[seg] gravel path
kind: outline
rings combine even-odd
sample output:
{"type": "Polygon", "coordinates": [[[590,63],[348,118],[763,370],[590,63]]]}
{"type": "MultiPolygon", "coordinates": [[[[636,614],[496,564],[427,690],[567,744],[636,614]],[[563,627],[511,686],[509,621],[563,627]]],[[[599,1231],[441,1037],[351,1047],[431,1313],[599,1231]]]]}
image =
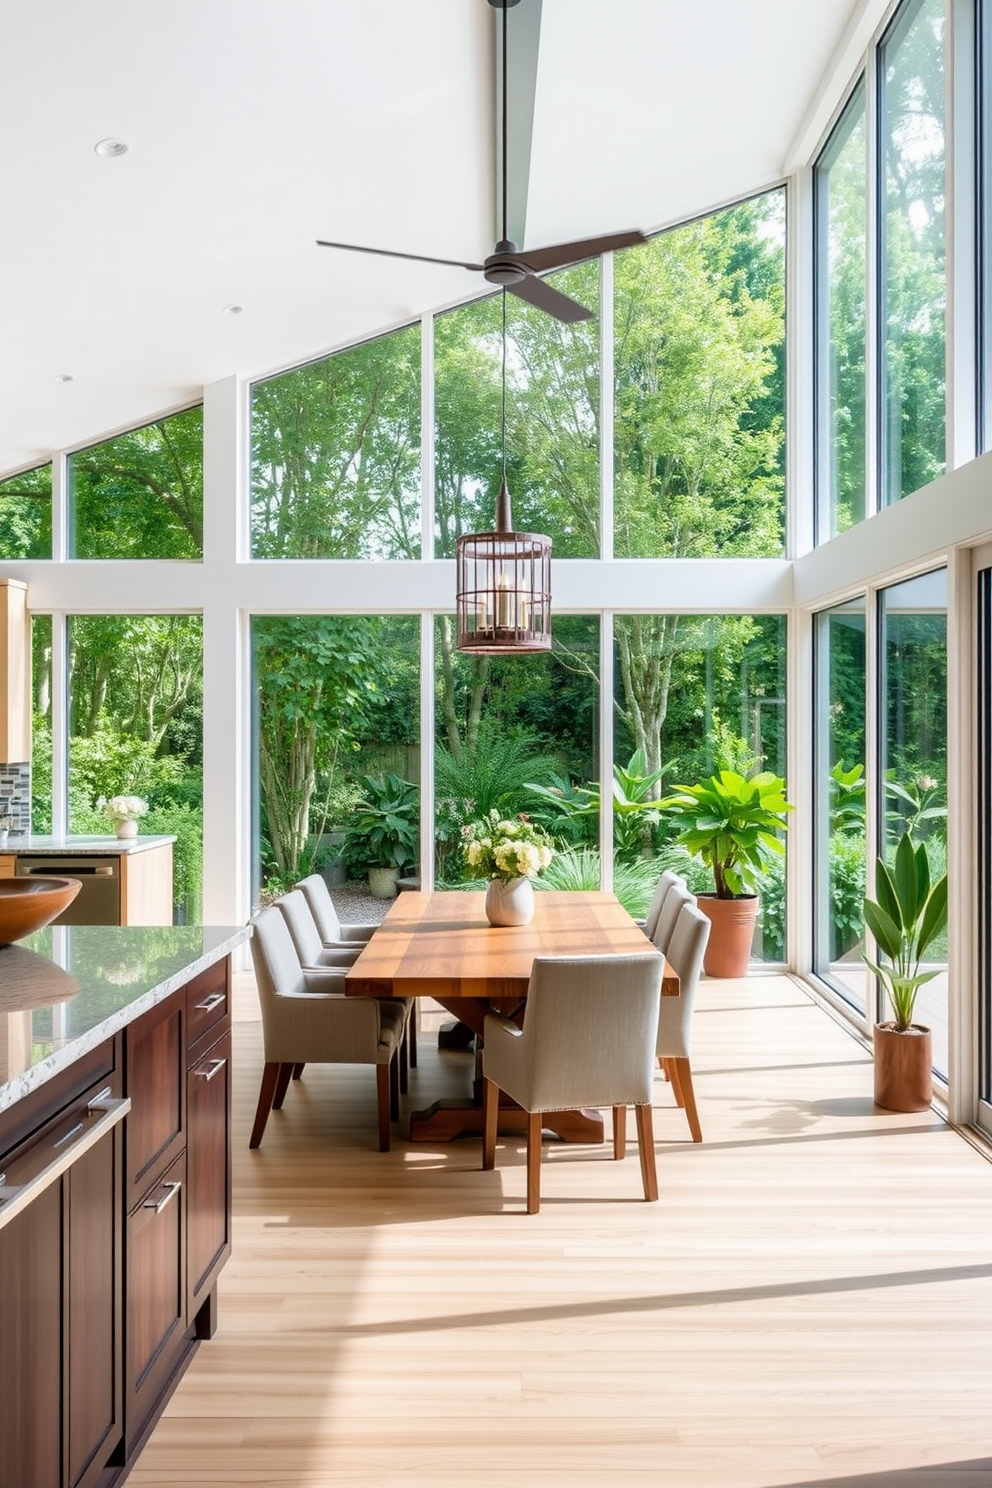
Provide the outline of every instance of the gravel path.
{"type": "Polygon", "coordinates": [[[393,901],[376,898],[369,893],[366,880],[362,880],[333,885],[331,895],[342,923],[380,923],[393,901]]]}

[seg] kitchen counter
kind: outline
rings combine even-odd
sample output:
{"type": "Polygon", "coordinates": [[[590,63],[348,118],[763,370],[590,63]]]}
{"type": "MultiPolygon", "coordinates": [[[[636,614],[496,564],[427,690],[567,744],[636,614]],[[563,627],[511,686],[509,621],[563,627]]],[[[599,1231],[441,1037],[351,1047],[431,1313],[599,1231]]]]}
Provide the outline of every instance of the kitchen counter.
{"type": "Polygon", "coordinates": [[[0,851],[17,855],[48,854],[53,853],[79,855],[135,854],[177,840],[174,835],[142,835],[128,839],[121,839],[112,834],[104,836],[65,835],[61,836],[10,833],[0,845],[0,851]]]}
{"type": "Polygon", "coordinates": [[[153,926],[76,926],[47,928],[17,944],[0,949],[0,1112],[6,1109],[109,1038],[225,956],[249,935],[245,927],[153,926]]]}

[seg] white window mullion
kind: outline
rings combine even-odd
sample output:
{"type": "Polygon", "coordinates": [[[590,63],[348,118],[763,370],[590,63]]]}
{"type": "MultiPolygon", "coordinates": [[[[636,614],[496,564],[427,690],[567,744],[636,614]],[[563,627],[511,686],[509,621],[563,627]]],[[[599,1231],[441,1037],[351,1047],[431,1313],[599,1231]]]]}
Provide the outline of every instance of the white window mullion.
{"type": "Polygon", "coordinates": [[[434,317],[428,314],[422,317],[421,325],[421,558],[428,562],[434,557],[435,469],[434,427],[435,423],[434,384],[434,317]]]}
{"type": "Polygon", "coordinates": [[[64,837],[68,830],[68,760],[69,692],[67,631],[67,616],[63,611],[52,613],[51,692],[52,767],[52,835],[57,839],[64,837]]]}
{"type": "Polygon", "coordinates": [[[880,379],[883,371],[881,351],[880,215],[884,208],[881,191],[884,186],[878,160],[879,122],[879,97],[876,53],[872,50],[865,68],[864,96],[865,100],[866,176],[865,187],[866,221],[866,268],[865,423],[865,516],[869,517],[880,509],[879,437],[880,379]]]}
{"type": "Polygon", "coordinates": [[[66,562],[68,555],[69,514],[68,509],[68,476],[67,455],[62,451],[53,456],[51,468],[52,528],[52,557],[55,562],[66,562]]]}
{"type": "Polygon", "coordinates": [[[601,864],[600,877],[601,888],[608,892],[613,890],[613,828],[612,791],[614,744],[614,670],[613,613],[605,610],[600,617],[600,716],[599,739],[600,763],[600,802],[599,843],[601,864]]]}
{"type": "Polygon", "coordinates": [[[600,257],[600,387],[599,392],[600,448],[599,452],[600,494],[600,556],[605,562],[614,558],[614,321],[613,308],[614,286],[614,259],[612,253],[600,257]]]}
{"type": "Polygon", "coordinates": [[[426,610],[421,615],[420,666],[420,869],[421,888],[425,892],[433,892],[435,869],[433,846],[434,840],[434,742],[435,738],[434,637],[434,615],[426,610]]]}
{"type": "Polygon", "coordinates": [[[974,0],[947,0],[947,37],[945,80],[945,137],[946,325],[945,348],[946,399],[946,466],[949,471],[976,457],[978,416],[977,269],[976,259],[978,183],[977,171],[975,61],[976,22],[974,0]]]}

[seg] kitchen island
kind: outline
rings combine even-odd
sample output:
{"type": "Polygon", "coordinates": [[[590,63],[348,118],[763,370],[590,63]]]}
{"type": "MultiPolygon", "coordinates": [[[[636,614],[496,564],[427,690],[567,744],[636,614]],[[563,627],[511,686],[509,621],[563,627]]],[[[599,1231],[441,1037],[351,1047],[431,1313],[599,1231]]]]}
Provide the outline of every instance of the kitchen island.
{"type": "Polygon", "coordinates": [[[126,1475],[196,1346],[216,1328],[216,1280],[230,1251],[230,952],[247,937],[243,928],[54,926],[0,952],[0,1483],[25,1488],[106,1488],[126,1475]]]}

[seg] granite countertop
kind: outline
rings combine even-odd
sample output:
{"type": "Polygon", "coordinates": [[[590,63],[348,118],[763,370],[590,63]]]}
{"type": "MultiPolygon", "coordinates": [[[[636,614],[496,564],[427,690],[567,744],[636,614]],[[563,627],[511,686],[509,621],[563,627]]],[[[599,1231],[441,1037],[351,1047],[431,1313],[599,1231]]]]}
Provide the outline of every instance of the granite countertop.
{"type": "Polygon", "coordinates": [[[122,840],[111,834],[104,836],[65,835],[59,837],[34,834],[18,834],[10,833],[4,842],[0,842],[0,851],[17,855],[50,854],[80,856],[133,854],[176,840],[175,835],[148,835],[122,840]]]}
{"type": "Polygon", "coordinates": [[[217,962],[248,937],[246,927],[125,927],[49,927],[16,944],[0,948],[0,1111],[4,1110],[150,1009],[194,976],[217,962]]]}

